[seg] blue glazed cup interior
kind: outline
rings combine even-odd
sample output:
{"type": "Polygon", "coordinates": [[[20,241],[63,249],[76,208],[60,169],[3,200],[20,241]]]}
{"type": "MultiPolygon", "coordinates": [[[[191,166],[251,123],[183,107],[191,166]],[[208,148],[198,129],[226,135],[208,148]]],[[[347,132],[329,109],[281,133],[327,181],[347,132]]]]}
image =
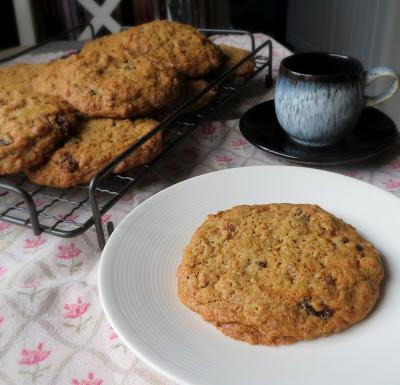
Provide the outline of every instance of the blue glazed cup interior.
{"type": "Polygon", "coordinates": [[[358,76],[363,70],[363,64],[358,60],[348,56],[330,53],[303,53],[290,56],[282,60],[281,65],[281,70],[285,68],[287,72],[291,72],[295,76],[303,77],[326,78],[340,78],[348,76],[358,76]]]}

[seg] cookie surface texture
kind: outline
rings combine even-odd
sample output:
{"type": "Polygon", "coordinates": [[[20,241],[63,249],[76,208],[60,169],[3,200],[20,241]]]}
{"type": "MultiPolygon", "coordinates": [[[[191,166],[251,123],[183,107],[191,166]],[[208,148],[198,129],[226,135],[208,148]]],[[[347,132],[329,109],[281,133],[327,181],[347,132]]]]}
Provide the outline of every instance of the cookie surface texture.
{"type": "Polygon", "coordinates": [[[163,20],[157,20],[155,21],[132,28],[121,33],[121,40],[123,47],[134,55],[150,54],[157,57],[161,60],[170,62],[179,73],[188,77],[202,77],[216,69],[222,64],[222,56],[220,50],[207,37],[192,26],[175,22],[163,20]]]}
{"type": "Polygon", "coordinates": [[[253,344],[275,345],[292,343],[299,340],[307,340],[336,333],[362,320],[372,310],[379,296],[379,287],[383,277],[383,270],[378,252],[371,243],[360,236],[354,228],[315,205],[289,204],[269,204],[265,205],[240,206],[212,215],[198,228],[184,252],[183,258],[177,272],[178,284],[178,295],[182,303],[216,326],[226,335],[253,344]]]}
{"type": "Polygon", "coordinates": [[[0,174],[9,174],[19,172],[42,162],[55,147],[59,143],[65,138],[77,124],[78,117],[76,111],[66,102],[57,97],[46,95],[29,95],[15,91],[11,92],[0,91],[0,174]]]}
{"type": "MultiPolygon", "coordinates": [[[[221,49],[224,59],[223,64],[220,70],[226,70],[230,68],[238,63],[250,54],[250,51],[223,44],[217,46],[221,49]]],[[[251,58],[243,63],[242,65],[235,69],[232,73],[232,77],[241,77],[250,75],[253,71],[255,67],[255,62],[253,58],[251,58]]]]}
{"type": "MultiPolygon", "coordinates": [[[[157,125],[157,121],[150,119],[139,119],[135,120],[123,119],[90,119],[81,123],[78,134],[70,138],[52,154],[48,161],[41,165],[26,172],[30,180],[40,185],[63,188],[70,187],[82,183],[88,183],[92,177],[112,160],[157,125]]],[[[114,172],[122,172],[134,167],[146,164],[154,158],[161,150],[161,134],[157,134],[149,140],[135,152],[116,167],[114,172]]]]}
{"type": "Polygon", "coordinates": [[[67,58],[50,63],[44,75],[38,79],[38,89],[42,92],[54,93],[65,99],[83,114],[90,117],[102,117],[125,118],[146,114],[163,107],[177,97],[180,85],[179,78],[176,72],[169,64],[165,64],[149,56],[143,56],[134,58],[124,55],[112,55],[105,53],[91,52],[85,55],[75,54],[67,58]]]}
{"type": "MultiPolygon", "coordinates": [[[[168,105],[167,107],[160,110],[155,113],[155,119],[162,120],[174,111],[178,107],[184,104],[189,101],[192,97],[196,96],[202,91],[206,89],[210,85],[207,81],[203,79],[185,79],[182,83],[181,90],[178,99],[168,105]]],[[[194,112],[210,104],[214,100],[217,95],[218,91],[216,87],[213,87],[198,99],[188,105],[185,109],[186,113],[194,112]]]]}
{"type": "Polygon", "coordinates": [[[18,91],[23,92],[32,93],[33,89],[32,87],[32,83],[42,72],[46,65],[44,64],[17,64],[12,66],[2,67],[0,69],[0,90],[13,91],[18,91]]]}

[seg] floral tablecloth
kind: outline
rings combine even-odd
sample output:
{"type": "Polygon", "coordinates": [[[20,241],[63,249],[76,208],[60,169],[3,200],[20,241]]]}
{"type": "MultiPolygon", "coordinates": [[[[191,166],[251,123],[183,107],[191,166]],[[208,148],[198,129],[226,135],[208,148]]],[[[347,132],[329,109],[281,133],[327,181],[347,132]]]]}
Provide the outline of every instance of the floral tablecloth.
{"type": "MultiPolygon", "coordinates": [[[[97,287],[97,272],[100,255],[95,234],[92,229],[83,235],[71,240],[58,238],[48,235],[34,236],[31,231],[0,221],[0,384],[10,385],[35,384],[58,385],[115,385],[120,384],[151,385],[172,383],[150,369],[125,347],[107,321],[100,306],[97,287]]],[[[162,165],[149,175],[141,188],[127,193],[119,204],[103,217],[103,222],[111,220],[116,224],[139,203],[161,189],[189,177],[226,168],[266,164],[288,164],[256,149],[243,138],[238,128],[238,117],[251,106],[273,97],[273,90],[264,90],[262,79],[258,78],[245,88],[239,97],[218,115],[218,121],[206,122],[175,149],[162,165]]],[[[372,183],[395,194],[400,195],[400,150],[398,144],[390,154],[373,161],[346,167],[336,167],[331,170],[372,183]]],[[[231,36],[215,36],[214,41],[249,48],[247,39],[231,36]]],[[[291,53],[275,41],[273,55],[275,77],[280,60],[291,53]]],[[[264,35],[255,34],[257,44],[267,39],[264,35]]],[[[36,200],[38,208],[43,203],[36,200]]]]}

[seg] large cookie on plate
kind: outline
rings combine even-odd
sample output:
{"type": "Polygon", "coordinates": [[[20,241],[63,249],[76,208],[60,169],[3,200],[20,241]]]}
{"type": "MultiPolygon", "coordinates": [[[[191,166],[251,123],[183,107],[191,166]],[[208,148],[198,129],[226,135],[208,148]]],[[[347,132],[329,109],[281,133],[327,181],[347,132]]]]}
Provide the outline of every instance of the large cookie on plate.
{"type": "MultiPolygon", "coordinates": [[[[40,185],[63,188],[70,187],[80,183],[88,183],[92,177],[112,160],[156,126],[158,122],[152,119],[139,119],[135,120],[125,119],[90,119],[82,122],[77,134],[69,138],[61,147],[56,150],[46,162],[25,172],[30,180],[40,185]]],[[[161,134],[158,133],[146,142],[136,151],[117,166],[113,172],[121,172],[149,163],[162,149],[161,134]]]]}
{"type": "Polygon", "coordinates": [[[58,144],[66,137],[77,124],[77,112],[68,103],[55,96],[35,94],[30,95],[25,93],[0,91],[0,174],[9,174],[19,172],[42,162],[54,148],[58,144]]]}
{"type": "Polygon", "coordinates": [[[315,205],[287,204],[265,204],[267,205],[240,206],[212,215],[198,228],[185,250],[182,261],[177,271],[179,299],[188,307],[216,326],[228,336],[254,344],[270,345],[291,343],[300,340],[307,340],[336,333],[362,320],[373,308],[378,298],[380,284],[383,278],[383,270],[378,251],[351,226],[315,205]]]}

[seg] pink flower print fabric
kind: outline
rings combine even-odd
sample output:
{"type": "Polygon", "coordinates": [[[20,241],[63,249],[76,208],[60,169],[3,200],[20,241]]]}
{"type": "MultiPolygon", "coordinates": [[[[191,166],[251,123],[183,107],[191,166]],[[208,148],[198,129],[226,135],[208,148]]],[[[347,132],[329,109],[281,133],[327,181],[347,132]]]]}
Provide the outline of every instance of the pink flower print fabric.
{"type": "Polygon", "coordinates": [[[64,307],[65,312],[64,313],[64,318],[72,321],[69,322],[64,322],[65,327],[74,329],[77,334],[80,334],[81,331],[86,328],[87,324],[88,324],[92,317],[91,316],[83,317],[89,308],[90,304],[82,301],[81,297],[77,297],[76,303],[69,304],[65,304],[64,307]],[[72,320],[78,319],[75,321],[72,320]]]}
{"type": "Polygon", "coordinates": [[[89,308],[89,303],[83,303],[81,297],[78,297],[76,303],[70,304],[65,304],[63,308],[67,311],[64,313],[64,318],[78,318],[85,314],[89,308]]]}
{"type": "MultiPolygon", "coordinates": [[[[23,385],[126,385],[130,384],[151,385],[175,385],[147,367],[128,349],[115,330],[111,329],[107,319],[101,308],[97,285],[97,274],[101,252],[98,247],[95,231],[91,230],[72,239],[60,238],[44,233],[36,237],[31,230],[0,220],[0,344],[4,352],[0,362],[0,383],[23,385]]],[[[125,198],[102,216],[103,225],[112,220],[116,228],[121,219],[145,199],[180,180],[205,173],[238,166],[292,164],[257,149],[245,140],[239,131],[239,117],[252,106],[273,98],[273,89],[264,89],[262,75],[213,115],[213,121],[204,122],[177,146],[154,171],[147,174],[144,183],[128,192],[125,198]]],[[[400,197],[400,144],[393,150],[396,155],[375,165],[370,163],[328,168],[330,170],[369,182],[400,197]]],[[[71,213],[72,205],[67,201],[81,198],[86,186],[77,186],[73,191],[63,195],[63,200],[54,205],[53,217],[83,223],[87,218],[83,214],[71,213]]],[[[215,36],[214,43],[225,43],[246,49],[250,49],[248,36],[221,36],[215,36]]],[[[281,59],[291,53],[274,40],[273,45],[273,75],[276,76],[281,59]]],[[[48,188],[37,189],[34,198],[37,209],[41,209],[52,200],[48,188]]],[[[256,43],[264,41],[267,36],[260,34],[255,34],[256,43]]]]}
{"type": "Polygon", "coordinates": [[[74,385],[102,385],[103,381],[102,380],[98,378],[96,379],[93,372],[89,372],[87,376],[87,379],[79,380],[75,378],[72,380],[71,384],[74,385]]]}
{"type": "Polygon", "coordinates": [[[26,366],[33,367],[33,369],[19,369],[19,374],[30,378],[32,383],[36,383],[39,378],[43,376],[44,372],[48,370],[51,365],[43,365],[42,363],[47,359],[51,352],[50,350],[45,350],[43,342],[40,342],[35,349],[32,350],[24,348],[20,351],[21,357],[17,363],[21,366],[26,366]]]}

